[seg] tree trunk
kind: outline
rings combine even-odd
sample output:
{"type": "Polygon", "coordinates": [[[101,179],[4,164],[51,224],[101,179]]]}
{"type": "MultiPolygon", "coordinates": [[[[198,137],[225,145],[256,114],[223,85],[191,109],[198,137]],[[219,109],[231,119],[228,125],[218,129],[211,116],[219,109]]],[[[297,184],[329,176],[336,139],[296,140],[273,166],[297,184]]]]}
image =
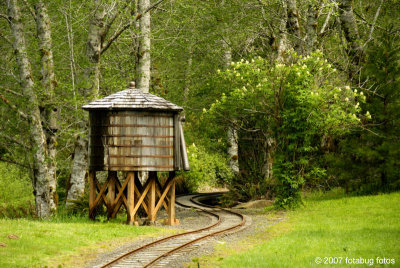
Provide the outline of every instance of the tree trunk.
{"type": "Polygon", "coordinates": [[[46,7],[42,1],[40,1],[35,5],[36,15],[37,31],[39,43],[39,47],[41,59],[41,71],[43,91],[45,99],[41,102],[45,104],[41,108],[43,130],[46,136],[47,143],[48,159],[47,161],[49,177],[49,183],[48,181],[50,204],[51,210],[56,211],[58,199],[56,190],[57,184],[56,171],[57,167],[56,162],[56,133],[58,129],[57,117],[58,117],[57,109],[54,104],[55,87],[57,84],[55,76],[54,69],[50,23],[46,7]]]}
{"type": "MultiPolygon", "coordinates": [[[[93,17],[90,21],[88,36],[87,49],[86,53],[90,63],[86,76],[86,79],[91,86],[88,91],[80,93],[90,100],[96,99],[98,97],[100,89],[100,67],[101,51],[107,30],[105,26],[105,20],[106,10],[101,1],[96,1],[97,4],[94,7],[96,11],[93,17]]],[[[70,201],[75,201],[83,195],[85,186],[85,176],[87,172],[88,161],[87,163],[88,155],[88,142],[84,133],[87,128],[87,120],[84,118],[82,122],[78,125],[81,133],[77,138],[75,143],[74,154],[69,185],[70,185],[67,195],[66,207],[70,206],[73,203],[70,201]]]]}
{"type": "Polygon", "coordinates": [[[191,79],[192,65],[193,59],[192,44],[190,44],[188,48],[188,55],[187,64],[185,72],[185,87],[183,93],[183,102],[185,106],[187,103],[190,90],[191,83],[191,79]]]}
{"type": "Polygon", "coordinates": [[[352,80],[357,71],[357,67],[360,63],[362,56],[362,47],[361,47],[357,24],[354,16],[353,9],[353,0],[340,0],[339,8],[341,27],[344,33],[345,38],[348,44],[347,51],[348,56],[349,55],[350,59],[353,64],[349,71],[349,76],[352,80]]]}
{"type": "Polygon", "coordinates": [[[235,176],[238,176],[240,171],[239,167],[238,154],[238,137],[237,130],[233,127],[229,127],[227,133],[227,139],[228,151],[227,149],[229,160],[229,166],[231,170],[235,176]]]}
{"type": "Polygon", "coordinates": [[[139,20],[139,43],[137,59],[136,74],[136,87],[140,89],[144,92],[149,92],[150,82],[150,69],[151,65],[150,50],[151,46],[150,35],[151,31],[150,18],[150,12],[143,13],[150,7],[150,0],[138,0],[138,12],[141,16],[139,20]]]}
{"type": "Polygon", "coordinates": [[[50,175],[48,171],[47,162],[46,138],[42,126],[38,100],[33,89],[34,83],[31,70],[31,66],[26,52],[25,39],[23,33],[23,26],[21,20],[20,11],[16,0],[7,0],[7,6],[8,18],[10,22],[12,34],[14,38],[13,45],[19,73],[20,84],[21,84],[23,94],[26,98],[27,111],[30,119],[30,123],[29,128],[32,141],[34,146],[33,163],[34,168],[33,177],[33,183],[35,198],[37,216],[40,218],[48,217],[52,215],[53,211],[51,204],[51,194],[49,190],[49,181],[51,181],[50,175]]]}
{"type": "Polygon", "coordinates": [[[317,42],[317,15],[318,17],[317,11],[317,7],[314,3],[310,3],[308,7],[307,15],[306,34],[306,41],[305,54],[308,55],[314,50],[315,43],[317,42]]]}
{"type": "Polygon", "coordinates": [[[70,201],[77,200],[83,196],[85,187],[85,179],[87,171],[88,160],[88,143],[86,138],[81,136],[77,137],[74,150],[74,155],[73,162],[69,184],[70,186],[68,190],[66,206],[68,207],[74,203],[70,201]]]}
{"type": "MultiPolygon", "coordinates": [[[[148,93],[150,88],[151,72],[151,57],[150,53],[151,47],[151,41],[150,37],[151,31],[151,16],[150,12],[145,12],[150,6],[150,0],[137,0],[137,12],[140,17],[138,21],[137,25],[139,29],[139,35],[137,41],[136,69],[136,88],[140,89],[143,93],[148,93]]],[[[149,177],[149,172],[139,172],[138,176],[142,184],[146,182],[149,177]]]]}
{"type": "Polygon", "coordinates": [[[276,142],[274,138],[272,137],[267,137],[264,142],[264,154],[263,158],[264,158],[262,170],[262,173],[267,183],[267,185],[269,185],[273,184],[273,166],[275,158],[276,146],[276,142]]]}
{"type": "Polygon", "coordinates": [[[91,90],[89,93],[90,98],[95,98],[99,95],[100,87],[100,63],[101,51],[104,40],[105,34],[105,20],[106,10],[103,4],[99,3],[96,7],[96,11],[93,17],[90,22],[88,34],[87,51],[86,53],[92,66],[89,67],[88,76],[89,83],[91,84],[91,90]]]}
{"type": "MultiPolygon", "coordinates": [[[[230,125],[229,127],[228,125],[227,136],[227,150],[229,162],[229,166],[234,175],[234,176],[238,176],[240,171],[239,166],[238,147],[239,149],[238,142],[238,134],[236,129],[234,125],[230,125]]],[[[222,40],[223,52],[224,52],[223,56],[224,66],[226,68],[228,68],[232,60],[232,52],[230,47],[225,40],[222,40]]],[[[235,119],[233,119],[233,124],[235,124],[235,119]]]]}
{"type": "Polygon", "coordinates": [[[301,34],[300,30],[299,17],[298,13],[296,0],[287,0],[287,22],[286,26],[288,33],[292,35],[293,37],[293,47],[295,51],[296,51],[298,55],[303,55],[302,42],[301,34]]]}
{"type": "Polygon", "coordinates": [[[286,53],[288,49],[287,34],[286,28],[287,22],[287,13],[286,2],[287,1],[283,0],[281,2],[283,11],[282,14],[280,21],[279,28],[279,41],[277,49],[277,61],[280,62],[284,62],[286,57],[286,53]]]}

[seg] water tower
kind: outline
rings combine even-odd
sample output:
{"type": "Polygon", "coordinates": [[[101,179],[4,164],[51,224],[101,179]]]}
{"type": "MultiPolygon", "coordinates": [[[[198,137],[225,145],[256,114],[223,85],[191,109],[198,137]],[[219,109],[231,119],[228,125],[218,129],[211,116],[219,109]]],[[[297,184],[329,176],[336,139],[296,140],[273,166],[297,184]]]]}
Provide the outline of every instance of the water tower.
{"type": "Polygon", "coordinates": [[[133,81],[127,89],[116,93],[83,106],[82,108],[89,111],[89,183],[90,187],[89,202],[89,217],[95,219],[96,209],[102,202],[106,205],[109,219],[115,217],[121,206],[126,207],[128,224],[137,224],[136,219],[137,210],[142,206],[150,223],[156,220],[158,210],[163,206],[168,212],[168,224],[173,225],[177,223],[175,216],[175,171],[182,169],[189,170],[189,166],[183,132],[181,113],[184,109],[162,98],[149,93],[143,93],[140,89],[136,89],[133,81]],[[101,186],[96,177],[96,171],[108,171],[107,181],[101,186]],[[168,172],[169,176],[163,185],[159,182],[157,172],[168,172]],[[142,183],[139,179],[139,174],[142,170],[148,172],[148,179],[142,183]],[[118,174],[125,176],[123,180],[119,181],[118,174]]]}

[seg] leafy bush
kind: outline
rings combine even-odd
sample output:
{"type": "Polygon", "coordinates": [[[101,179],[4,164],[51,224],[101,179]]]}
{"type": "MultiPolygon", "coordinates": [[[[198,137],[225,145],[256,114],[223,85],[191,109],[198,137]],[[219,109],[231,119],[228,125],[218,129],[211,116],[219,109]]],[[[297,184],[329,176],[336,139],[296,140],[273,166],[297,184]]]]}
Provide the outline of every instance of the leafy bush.
{"type": "Polygon", "coordinates": [[[201,146],[197,146],[193,144],[189,146],[188,145],[187,149],[190,166],[190,171],[183,173],[185,180],[190,191],[197,191],[201,187],[212,187],[224,184],[230,182],[232,178],[232,173],[227,164],[227,159],[220,154],[216,153],[208,152],[201,146]]]}
{"type": "Polygon", "coordinates": [[[368,120],[370,116],[369,112],[361,114],[360,102],[365,102],[365,94],[343,84],[341,76],[324,58],[321,52],[316,52],[304,58],[298,57],[294,53],[286,64],[271,62],[260,57],[250,61],[244,60],[232,63],[230,68],[223,72],[219,72],[216,85],[221,87],[221,95],[206,113],[213,117],[218,124],[236,128],[239,132],[239,145],[242,149],[242,155],[248,146],[243,146],[243,140],[247,140],[255,144],[257,149],[247,154],[240,165],[246,168],[242,173],[242,186],[257,179],[261,180],[252,185],[247,186],[248,191],[267,190],[273,187],[277,193],[276,205],[280,207],[296,207],[300,201],[300,191],[305,180],[321,179],[325,174],[325,168],[319,160],[321,156],[321,141],[324,136],[331,137],[337,137],[349,133],[351,129],[360,125],[361,120],[368,120]]]}

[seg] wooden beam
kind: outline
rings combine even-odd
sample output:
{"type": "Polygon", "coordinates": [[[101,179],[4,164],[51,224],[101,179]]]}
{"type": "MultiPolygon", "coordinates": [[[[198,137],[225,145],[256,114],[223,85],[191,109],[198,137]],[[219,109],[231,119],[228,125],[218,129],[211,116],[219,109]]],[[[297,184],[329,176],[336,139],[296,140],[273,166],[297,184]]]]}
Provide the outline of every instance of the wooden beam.
{"type": "Polygon", "coordinates": [[[125,179],[124,185],[122,187],[119,181],[118,180],[116,185],[119,192],[117,196],[118,198],[117,200],[116,198],[116,203],[113,209],[112,218],[116,218],[115,217],[119,210],[122,205],[124,205],[127,212],[128,210],[128,205],[127,200],[125,196],[124,191],[129,181],[128,179],[125,179]]]}
{"type": "MultiPolygon", "coordinates": [[[[148,213],[148,208],[146,204],[147,200],[148,200],[147,196],[145,196],[145,200],[146,201],[142,202],[142,205],[146,213],[147,215],[148,213]]],[[[137,196],[136,200],[137,199],[139,199],[140,198],[142,194],[140,192],[136,186],[135,188],[135,192],[137,196]]]]}
{"type": "MultiPolygon", "coordinates": [[[[138,176],[135,176],[135,183],[136,187],[135,188],[135,192],[137,196],[137,198],[138,200],[141,196],[143,192],[143,189],[145,189],[150,181],[148,179],[146,182],[144,186],[143,187],[140,181],[138,176]]],[[[146,196],[145,195],[144,202],[142,202],[142,205],[147,215],[148,215],[148,209],[147,204],[149,201],[148,197],[146,196]]]]}
{"type": "Polygon", "coordinates": [[[96,188],[95,184],[96,172],[92,170],[90,171],[89,172],[89,218],[93,220],[95,220],[95,216],[96,216],[93,210],[94,206],[95,208],[96,189],[96,188]]]}
{"type": "MultiPolygon", "coordinates": [[[[146,195],[149,190],[151,186],[151,184],[146,182],[146,186],[141,196],[137,202],[133,211],[133,214],[137,214],[136,213],[139,207],[143,201],[146,196],[146,195]]],[[[149,179],[150,179],[149,177],[148,181],[149,183],[149,179]]]]}
{"type": "MultiPolygon", "coordinates": [[[[156,194],[157,194],[160,199],[161,197],[161,189],[163,189],[163,188],[158,180],[156,180],[156,194]]],[[[165,210],[168,211],[168,206],[166,202],[169,202],[169,200],[168,196],[166,196],[162,203],[164,207],[165,210]]]]}
{"type": "Polygon", "coordinates": [[[168,210],[168,224],[171,225],[176,225],[177,223],[176,219],[175,218],[175,180],[174,180],[171,187],[170,192],[170,196],[168,210]]]}
{"type": "Polygon", "coordinates": [[[100,189],[100,185],[95,178],[94,181],[96,185],[97,188],[99,188],[99,193],[96,198],[94,202],[94,207],[96,207],[97,206],[99,201],[100,201],[100,198],[103,198],[104,201],[107,207],[108,207],[107,199],[104,193],[108,186],[109,180],[106,181],[100,189]]]}
{"type": "Polygon", "coordinates": [[[127,176],[127,180],[129,180],[128,184],[127,197],[127,223],[129,224],[133,224],[136,215],[134,214],[133,213],[135,205],[134,203],[135,195],[135,176],[134,172],[128,172],[127,176]]]}
{"type": "Polygon", "coordinates": [[[107,213],[107,217],[110,218],[112,217],[114,205],[115,205],[115,192],[116,188],[117,172],[115,171],[109,171],[108,173],[108,177],[110,181],[109,183],[107,196],[109,204],[108,210],[107,213]]]}
{"type": "Polygon", "coordinates": [[[164,186],[162,194],[160,198],[157,203],[157,204],[152,212],[152,218],[155,219],[156,217],[156,215],[170,188],[175,178],[170,176],[164,186]]]}
{"type": "Polygon", "coordinates": [[[121,187],[118,182],[117,186],[118,190],[119,191],[115,199],[115,202],[117,202],[121,199],[120,198],[124,196],[124,191],[127,186],[128,182],[129,182],[128,178],[126,178],[123,185],[121,187]]]}
{"type": "Polygon", "coordinates": [[[151,171],[153,172],[149,172],[149,176],[148,180],[150,180],[149,185],[150,187],[148,209],[148,219],[151,223],[155,221],[156,220],[155,209],[155,200],[156,196],[155,185],[155,181],[157,178],[157,172],[151,171]]]}

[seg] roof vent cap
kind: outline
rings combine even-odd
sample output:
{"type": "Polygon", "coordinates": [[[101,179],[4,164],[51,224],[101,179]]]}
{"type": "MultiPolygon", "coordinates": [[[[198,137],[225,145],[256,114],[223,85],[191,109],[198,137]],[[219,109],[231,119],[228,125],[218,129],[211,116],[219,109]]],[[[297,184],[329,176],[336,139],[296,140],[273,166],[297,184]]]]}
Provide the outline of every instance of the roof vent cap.
{"type": "Polygon", "coordinates": [[[130,83],[129,81],[128,87],[131,89],[135,89],[136,85],[135,81],[131,81],[130,83]]]}

